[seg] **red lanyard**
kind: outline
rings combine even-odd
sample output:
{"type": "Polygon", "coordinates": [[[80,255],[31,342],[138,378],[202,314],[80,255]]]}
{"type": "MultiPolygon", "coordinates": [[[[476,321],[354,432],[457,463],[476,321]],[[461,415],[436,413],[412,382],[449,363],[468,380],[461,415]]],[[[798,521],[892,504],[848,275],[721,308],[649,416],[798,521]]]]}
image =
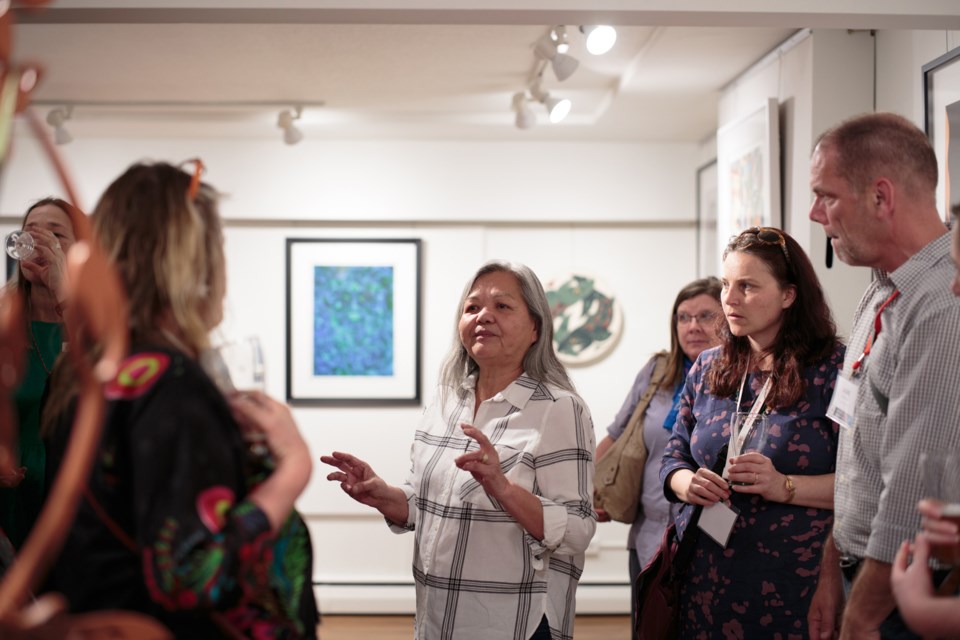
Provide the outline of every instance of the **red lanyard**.
{"type": "Polygon", "coordinates": [[[853,372],[858,372],[867,356],[870,354],[872,346],[882,330],[882,323],[881,316],[886,307],[900,294],[899,290],[895,290],[878,309],[875,319],[874,326],[874,333],[868,339],[863,352],[853,364],[852,369],[853,372]]]}

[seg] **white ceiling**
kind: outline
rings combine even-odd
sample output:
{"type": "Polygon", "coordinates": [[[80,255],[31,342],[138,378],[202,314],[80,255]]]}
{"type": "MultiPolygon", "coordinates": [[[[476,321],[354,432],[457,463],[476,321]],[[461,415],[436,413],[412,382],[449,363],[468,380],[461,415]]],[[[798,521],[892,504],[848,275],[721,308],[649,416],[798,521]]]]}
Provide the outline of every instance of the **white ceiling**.
{"type": "Polygon", "coordinates": [[[598,0],[515,0],[505,3],[458,0],[358,0],[345,7],[321,0],[258,1],[254,0],[61,0],[40,14],[17,13],[15,58],[41,62],[45,73],[33,99],[40,107],[75,104],[68,127],[73,135],[123,135],[280,137],[275,121],[280,108],[305,105],[300,127],[310,138],[405,138],[698,141],[715,131],[717,102],[721,88],[795,32],[806,25],[863,26],[893,20],[906,26],[933,23],[960,28],[960,18],[942,15],[948,10],[960,13],[957,0],[913,0],[910,15],[895,15],[901,3],[873,0],[875,13],[825,14],[855,0],[807,0],[811,14],[785,13],[786,0],[762,0],[763,12],[748,11],[756,0],[739,0],[739,9],[718,10],[721,0],[710,0],[710,11],[697,11],[705,0],[659,0],[607,2],[612,8],[597,12],[598,0]],[[524,88],[535,67],[532,45],[552,25],[566,23],[580,68],[562,84],[547,69],[543,86],[553,94],[573,99],[573,112],[561,125],[549,125],[540,106],[538,126],[525,132],[514,128],[510,96],[524,88]],[[618,23],[619,38],[614,50],[601,58],[587,54],[577,24],[563,19],[618,23]]]}

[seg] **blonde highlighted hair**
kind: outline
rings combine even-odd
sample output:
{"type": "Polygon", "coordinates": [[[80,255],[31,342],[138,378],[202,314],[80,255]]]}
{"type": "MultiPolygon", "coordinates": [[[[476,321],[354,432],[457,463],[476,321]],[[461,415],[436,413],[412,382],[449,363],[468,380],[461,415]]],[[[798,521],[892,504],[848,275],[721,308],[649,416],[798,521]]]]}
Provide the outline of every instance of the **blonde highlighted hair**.
{"type": "Polygon", "coordinates": [[[218,194],[208,185],[202,183],[193,200],[189,196],[191,174],[167,163],[142,164],[134,164],[107,188],[93,212],[94,233],[109,259],[115,266],[129,298],[131,339],[134,344],[150,343],[188,349],[195,356],[209,345],[209,330],[219,323],[225,289],[225,266],[222,228],[217,208],[218,194]]]}

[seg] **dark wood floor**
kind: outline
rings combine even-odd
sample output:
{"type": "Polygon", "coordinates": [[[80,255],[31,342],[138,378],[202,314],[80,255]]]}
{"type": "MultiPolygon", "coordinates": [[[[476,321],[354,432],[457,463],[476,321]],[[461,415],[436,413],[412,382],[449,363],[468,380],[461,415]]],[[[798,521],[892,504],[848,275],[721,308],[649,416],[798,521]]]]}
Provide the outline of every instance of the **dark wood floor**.
{"type": "MultiPolygon", "coordinates": [[[[360,616],[330,615],[324,614],[319,630],[321,640],[411,640],[413,636],[413,616],[360,616]]],[[[629,640],[630,636],[629,616],[586,615],[576,617],[575,634],[576,640],[629,640]]]]}

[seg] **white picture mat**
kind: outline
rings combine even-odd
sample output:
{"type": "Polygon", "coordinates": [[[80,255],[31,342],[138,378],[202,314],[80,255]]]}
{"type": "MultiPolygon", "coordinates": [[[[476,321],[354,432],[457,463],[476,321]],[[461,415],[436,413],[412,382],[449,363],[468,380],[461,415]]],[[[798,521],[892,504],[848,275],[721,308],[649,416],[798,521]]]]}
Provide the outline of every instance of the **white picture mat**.
{"type": "Polygon", "coordinates": [[[739,120],[725,125],[718,130],[717,141],[718,168],[717,269],[719,273],[723,250],[731,237],[752,226],[781,226],[780,197],[780,159],[778,102],[776,98],[768,98],[762,106],[739,120]]]}
{"type": "Polygon", "coordinates": [[[417,397],[418,301],[418,259],[419,245],[413,242],[319,241],[292,241],[289,250],[290,284],[289,319],[290,399],[399,399],[413,399],[417,397]],[[394,329],[393,350],[394,375],[390,376],[325,376],[313,373],[314,271],[319,266],[366,267],[393,267],[393,325],[394,329]]]}

